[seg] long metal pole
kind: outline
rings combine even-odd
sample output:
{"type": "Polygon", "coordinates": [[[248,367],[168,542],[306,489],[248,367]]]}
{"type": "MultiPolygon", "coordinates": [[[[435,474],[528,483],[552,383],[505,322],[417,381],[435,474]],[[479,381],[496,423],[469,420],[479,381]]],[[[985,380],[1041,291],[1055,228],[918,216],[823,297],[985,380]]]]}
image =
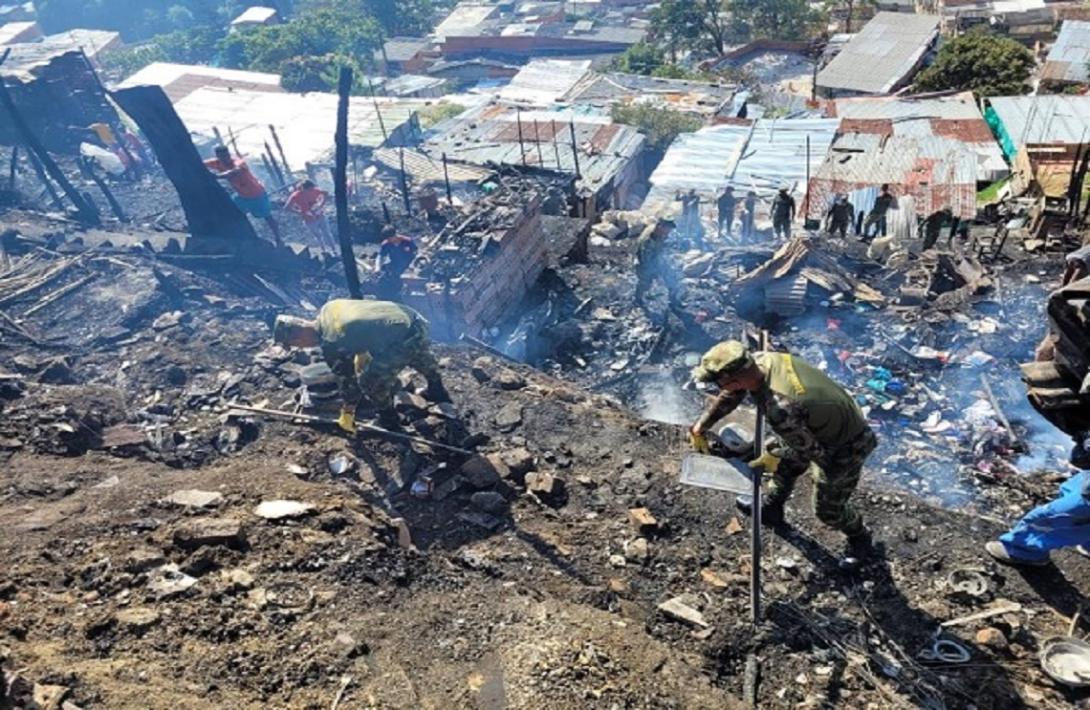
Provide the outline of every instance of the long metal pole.
{"type": "Polygon", "coordinates": [[[539,124],[535,118],[533,122],[534,130],[534,138],[537,150],[538,159],[539,163],[539,167],[544,167],[540,137],[540,131],[539,124]]]}
{"type": "Polygon", "coordinates": [[[805,138],[806,153],[805,176],[805,187],[806,191],[804,197],[803,213],[804,221],[804,228],[809,216],[810,194],[810,170],[811,148],[811,140],[808,133],[805,138]]]}
{"type": "Polygon", "coordinates": [[[572,120],[569,124],[573,157],[576,177],[577,179],[581,178],[581,173],[578,156],[578,150],[574,122],[572,120]]]}
{"type": "Polygon", "coordinates": [[[373,104],[382,134],[384,143],[388,140],[388,136],[375,94],[373,84],[370,77],[368,77],[368,84],[373,104]]]}
{"type": "Polygon", "coordinates": [[[339,76],[337,117],[335,139],[334,193],[337,221],[337,229],[342,261],[345,271],[347,287],[352,298],[358,299],[362,298],[357,262],[352,248],[347,199],[348,120],[349,96],[352,84],[352,70],[347,67],[341,67],[339,76]]]}
{"type": "Polygon", "coordinates": [[[408,187],[408,181],[405,168],[404,153],[404,149],[399,146],[400,182],[400,186],[405,208],[407,215],[412,213],[408,187]]]}
{"type": "MultiPolygon", "coordinates": [[[[751,558],[752,562],[751,581],[751,622],[755,628],[759,624],[762,617],[761,588],[761,491],[762,476],[756,471],[753,477],[751,515],[751,558]]],[[[754,457],[759,458],[763,452],[766,425],[765,412],[758,406],[755,426],[754,457]]],[[[762,351],[768,348],[768,332],[762,330],[759,336],[759,346],[762,351]]]]}
{"type": "Polygon", "coordinates": [[[442,161],[445,185],[448,202],[452,207],[453,205],[452,192],[448,169],[447,158],[445,151],[442,155],[442,161]]]}
{"type": "Polygon", "coordinates": [[[280,157],[286,175],[290,178],[292,173],[287,160],[286,161],[286,156],[277,132],[273,124],[269,124],[269,128],[280,157]]]}
{"type": "Polygon", "coordinates": [[[561,171],[562,169],[559,150],[556,135],[557,137],[557,130],[555,125],[555,121],[551,119],[550,121],[551,125],[552,141],[554,149],[557,171],[561,171]]]}
{"type": "Polygon", "coordinates": [[[18,145],[13,145],[12,148],[9,170],[9,190],[13,192],[15,191],[16,178],[18,167],[18,145]]]}
{"type": "Polygon", "coordinates": [[[521,120],[521,109],[517,107],[516,112],[518,142],[520,147],[520,157],[521,163],[524,167],[526,164],[526,159],[523,140],[523,136],[521,120]]]}

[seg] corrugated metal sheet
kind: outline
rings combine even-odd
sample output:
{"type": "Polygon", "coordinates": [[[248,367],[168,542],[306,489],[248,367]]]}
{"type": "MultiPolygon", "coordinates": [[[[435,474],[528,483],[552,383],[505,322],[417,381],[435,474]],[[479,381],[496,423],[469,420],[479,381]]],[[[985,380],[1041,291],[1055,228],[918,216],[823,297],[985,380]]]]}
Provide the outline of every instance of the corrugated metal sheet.
{"type": "Polygon", "coordinates": [[[143,85],[160,85],[172,102],[176,102],[200,88],[210,86],[258,91],[282,92],[279,74],[226,69],[201,65],[190,65],[162,62],[155,62],[143,68],[120,83],[118,87],[120,89],[143,85]]]}
{"type": "MultiPolygon", "coordinates": [[[[444,172],[442,160],[433,158],[415,150],[405,149],[403,152],[405,168],[413,183],[444,183],[444,172]]],[[[472,165],[448,161],[447,172],[452,183],[463,182],[476,182],[490,177],[494,171],[472,165]]],[[[395,148],[383,148],[373,151],[372,158],[390,170],[399,171],[401,162],[401,152],[395,148]]]]}
{"type": "Polygon", "coordinates": [[[70,51],[78,52],[82,48],[87,56],[93,60],[106,51],[120,47],[122,43],[120,34],[116,32],[96,30],[74,29],[64,32],[46,36],[39,41],[8,44],[5,50],[11,49],[8,58],[0,68],[0,74],[9,75],[18,75],[24,78],[29,78],[35,68],[47,65],[52,59],[70,51]]]}
{"type": "Polygon", "coordinates": [[[761,195],[770,195],[783,185],[793,185],[796,201],[805,191],[806,163],[806,137],[810,137],[810,170],[815,173],[824,160],[839,124],[838,119],[784,119],[780,120],[758,120],[749,125],[720,125],[705,127],[694,133],[683,134],[676,139],[650,178],[652,187],[644,203],[645,208],[662,207],[673,202],[677,191],[693,189],[704,199],[712,200],[728,185],[743,193],[754,188],[761,195]]]}
{"type": "Polygon", "coordinates": [[[1041,72],[1041,80],[1063,82],[1086,82],[1090,77],[1090,26],[1090,22],[1067,20],[1063,24],[1055,42],[1048,55],[1041,72]]]}
{"type": "MultiPolygon", "coordinates": [[[[276,127],[289,163],[293,169],[301,169],[305,163],[324,160],[332,151],[336,121],[337,94],[315,93],[304,94],[259,92],[206,87],[195,91],[175,105],[176,111],[190,132],[211,136],[215,126],[227,140],[229,128],[234,133],[241,152],[255,159],[263,152],[265,142],[270,140],[269,123],[276,127]]],[[[372,100],[368,97],[351,97],[349,106],[348,137],[352,146],[379,147],[385,141],[372,100]]],[[[427,104],[424,100],[377,97],[386,132],[391,135],[411,119],[412,114],[427,104]]]]}
{"type": "Polygon", "coordinates": [[[938,16],[880,12],[864,26],[829,64],[817,75],[817,85],[822,88],[877,94],[888,93],[903,83],[913,71],[938,35],[939,21],[938,16]]]}
{"type": "Polygon", "coordinates": [[[1090,96],[1052,95],[1038,95],[1036,96],[994,97],[988,99],[992,111],[1015,149],[1027,145],[1063,145],[1084,143],[1090,135],[1090,96]]]}
{"type": "Polygon", "coordinates": [[[836,100],[832,105],[832,112],[842,118],[840,134],[869,133],[880,135],[911,136],[922,138],[935,136],[953,139],[961,142],[977,156],[978,179],[992,181],[1000,179],[1010,173],[1002,152],[970,91],[954,95],[923,98],[901,97],[871,97],[836,100]]]}
{"type": "Polygon", "coordinates": [[[543,106],[553,105],[562,98],[578,83],[586,76],[590,69],[591,60],[573,60],[535,59],[522,68],[500,92],[500,98],[514,103],[543,106]]]}
{"type": "Polygon", "coordinates": [[[440,123],[431,129],[422,149],[434,157],[446,153],[449,158],[482,166],[490,163],[539,166],[573,174],[575,168],[569,123],[574,121],[578,159],[581,177],[576,186],[586,194],[594,194],[634,170],[645,140],[643,135],[632,127],[612,123],[608,117],[583,115],[570,111],[516,111],[513,107],[491,104],[440,123]],[[522,123],[522,147],[518,140],[518,120],[522,123]]]}
{"type": "Polygon", "coordinates": [[[619,73],[589,73],[564,97],[567,102],[607,109],[616,104],[646,103],[704,116],[714,116],[722,111],[730,115],[736,115],[736,111],[730,110],[737,91],[737,85],[661,78],[640,75],[619,73]]]}
{"type": "Polygon", "coordinates": [[[810,216],[821,216],[837,192],[850,193],[864,187],[890,184],[895,195],[913,195],[920,214],[924,216],[948,204],[959,217],[972,218],[976,212],[975,189],[978,174],[976,155],[960,141],[934,136],[897,136],[885,137],[867,134],[850,134],[838,138],[830,150],[828,159],[815,174],[811,186],[810,216]]]}

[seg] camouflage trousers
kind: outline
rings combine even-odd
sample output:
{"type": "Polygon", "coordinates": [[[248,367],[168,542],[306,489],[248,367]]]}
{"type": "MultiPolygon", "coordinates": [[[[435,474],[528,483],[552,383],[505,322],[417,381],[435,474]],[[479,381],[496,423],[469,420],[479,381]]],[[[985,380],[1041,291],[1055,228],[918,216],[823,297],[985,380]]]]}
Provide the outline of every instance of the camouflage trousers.
{"type": "Polygon", "coordinates": [[[355,373],[354,356],[342,357],[330,365],[336,375],[346,405],[358,404],[364,397],[378,410],[392,409],[394,397],[399,389],[398,374],[405,368],[414,369],[425,377],[430,389],[436,388],[444,391],[437,362],[430,349],[430,339],[425,321],[417,321],[406,339],[393,351],[383,353],[374,359],[360,375],[355,373]]]}
{"type": "Polygon", "coordinates": [[[637,303],[642,304],[647,294],[656,279],[661,279],[668,294],[670,306],[680,306],[683,295],[683,288],[680,280],[671,265],[666,263],[664,259],[656,259],[649,263],[637,266],[637,282],[634,295],[637,303]]]}
{"type": "Polygon", "coordinates": [[[782,457],[767,492],[766,503],[774,505],[784,503],[791,493],[798,478],[811,468],[814,485],[813,503],[815,516],[822,522],[849,535],[857,534],[863,531],[862,517],[849,501],[858,484],[865,461],[878,443],[873,431],[867,428],[857,439],[845,446],[830,452],[818,461],[811,461],[792,449],[786,447],[775,453],[782,457]]]}

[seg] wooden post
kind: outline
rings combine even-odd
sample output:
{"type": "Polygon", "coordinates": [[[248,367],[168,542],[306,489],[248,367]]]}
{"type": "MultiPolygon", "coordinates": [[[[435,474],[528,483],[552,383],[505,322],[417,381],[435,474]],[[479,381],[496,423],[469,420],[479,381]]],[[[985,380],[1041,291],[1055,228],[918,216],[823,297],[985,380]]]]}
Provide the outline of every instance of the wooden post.
{"type": "MultiPolygon", "coordinates": [[[[23,137],[23,141],[31,152],[36,154],[45,170],[61,187],[65,194],[75,207],[77,212],[77,219],[87,225],[96,225],[100,223],[97,211],[70,183],[42,145],[16,106],[9,92],[4,79],[0,76],[0,103],[8,112],[17,130],[23,137]]],[[[7,52],[3,55],[6,59],[7,52]]]]}
{"type": "Polygon", "coordinates": [[[18,165],[18,145],[13,145],[11,155],[9,169],[9,190],[13,192],[15,191],[15,187],[18,165]]]}
{"type": "Polygon", "coordinates": [[[270,175],[271,178],[275,179],[276,174],[266,155],[263,152],[260,157],[262,164],[265,169],[266,173],[270,175]]]}
{"type": "Polygon", "coordinates": [[[810,193],[810,170],[811,148],[811,139],[808,133],[805,138],[806,153],[805,158],[805,187],[806,191],[804,196],[803,215],[804,219],[803,223],[805,228],[806,223],[809,217],[810,193]]]}
{"type": "Polygon", "coordinates": [[[400,187],[407,215],[412,213],[408,187],[408,181],[405,169],[404,154],[403,148],[399,146],[400,180],[400,187]]]}
{"type": "Polygon", "coordinates": [[[375,95],[373,84],[370,77],[368,77],[368,84],[373,104],[379,124],[383,137],[384,144],[389,138],[381,114],[375,95]]]}
{"type": "Polygon", "coordinates": [[[445,152],[442,155],[442,161],[445,185],[448,202],[452,207],[453,205],[452,190],[448,171],[447,156],[445,152]]]}
{"type": "Polygon", "coordinates": [[[518,141],[520,148],[520,160],[522,165],[525,166],[526,164],[525,150],[524,149],[522,128],[521,119],[521,108],[516,108],[517,132],[518,141]]]}
{"type": "Polygon", "coordinates": [[[350,67],[341,67],[339,77],[337,118],[335,138],[335,158],[334,191],[338,233],[342,262],[344,266],[347,286],[351,297],[357,299],[362,298],[358,267],[352,247],[348,210],[346,177],[348,153],[348,119],[349,99],[353,75],[350,67]]]}
{"type": "Polygon", "coordinates": [[[39,179],[45,187],[46,191],[50,197],[52,204],[55,209],[63,211],[64,206],[54,186],[47,176],[41,163],[33,151],[28,150],[28,157],[35,172],[39,179]]]}
{"type": "Polygon", "coordinates": [[[221,133],[217,126],[212,125],[212,130],[217,141],[217,144],[226,146],[228,142],[225,142],[221,133]]]}
{"type": "Polygon", "coordinates": [[[119,221],[124,223],[129,221],[120,204],[116,199],[106,182],[95,172],[92,159],[84,157],[80,160],[86,167],[86,171],[88,176],[96,185],[101,191],[114,215],[119,221]]]}
{"type": "Polygon", "coordinates": [[[271,165],[279,186],[282,187],[286,185],[285,177],[267,141],[264,141],[263,144],[266,155],[271,165]]]}
{"type": "Polygon", "coordinates": [[[286,159],[286,156],[274,125],[269,124],[269,128],[273,138],[275,146],[276,146],[286,175],[291,176],[292,172],[286,159]]]}
{"type": "Polygon", "coordinates": [[[534,138],[536,145],[539,164],[539,167],[544,167],[540,137],[540,130],[536,118],[533,123],[534,127],[534,138]]]}
{"type": "Polygon", "coordinates": [[[578,149],[575,132],[574,121],[572,120],[569,124],[574,164],[575,170],[575,174],[577,179],[581,178],[581,174],[578,156],[578,149]]]}
{"type": "Polygon", "coordinates": [[[241,152],[238,146],[236,138],[232,128],[228,125],[228,132],[230,140],[230,144],[231,148],[236,156],[241,156],[241,152]]]}
{"type": "Polygon", "coordinates": [[[552,135],[552,141],[554,149],[557,170],[561,172],[562,168],[557,139],[557,131],[555,121],[550,119],[552,135]]]}

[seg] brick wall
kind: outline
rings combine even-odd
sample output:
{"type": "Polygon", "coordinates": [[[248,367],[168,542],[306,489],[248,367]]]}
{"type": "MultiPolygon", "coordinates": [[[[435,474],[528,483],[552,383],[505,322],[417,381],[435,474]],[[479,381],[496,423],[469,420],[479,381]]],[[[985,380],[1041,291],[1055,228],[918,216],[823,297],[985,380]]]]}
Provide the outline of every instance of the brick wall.
{"type": "Polygon", "coordinates": [[[407,275],[403,280],[406,303],[419,311],[430,321],[433,337],[441,339],[456,339],[462,332],[479,337],[486,328],[494,326],[515,314],[524,296],[537,280],[548,263],[547,241],[541,230],[540,196],[525,205],[520,219],[506,229],[489,235],[492,242],[472,264],[467,272],[452,280],[450,286],[407,275]]]}

